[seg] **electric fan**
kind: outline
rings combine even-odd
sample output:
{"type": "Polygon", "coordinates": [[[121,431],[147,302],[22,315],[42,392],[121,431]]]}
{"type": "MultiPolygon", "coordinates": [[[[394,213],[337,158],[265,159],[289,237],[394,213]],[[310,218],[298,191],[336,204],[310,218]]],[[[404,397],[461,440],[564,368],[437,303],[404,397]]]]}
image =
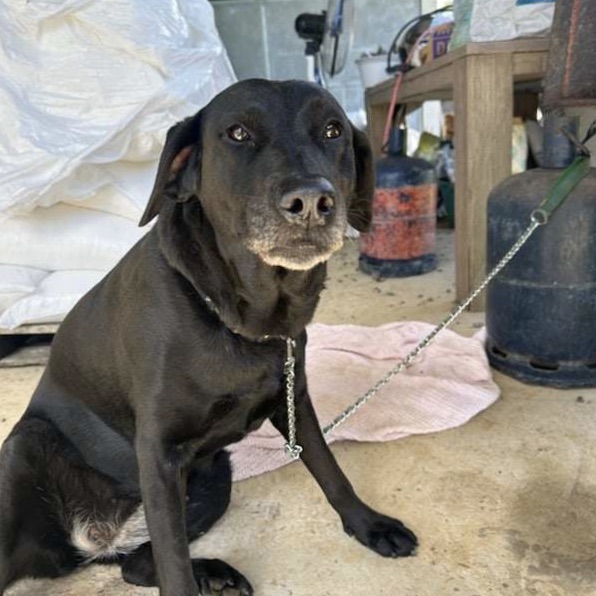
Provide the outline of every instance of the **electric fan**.
{"type": "Polygon", "coordinates": [[[295,29],[299,37],[307,42],[305,52],[307,60],[307,79],[325,87],[325,73],[332,77],[342,71],[345,66],[354,33],[354,18],[355,14],[353,0],[330,0],[327,9],[320,14],[303,13],[296,18],[295,29]]]}

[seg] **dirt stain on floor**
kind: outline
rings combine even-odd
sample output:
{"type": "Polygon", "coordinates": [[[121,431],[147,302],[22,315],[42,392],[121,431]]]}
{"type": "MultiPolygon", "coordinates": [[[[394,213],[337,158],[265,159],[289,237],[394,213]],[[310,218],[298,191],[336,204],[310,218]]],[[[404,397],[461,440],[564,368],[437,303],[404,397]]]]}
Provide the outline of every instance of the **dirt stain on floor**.
{"type": "Polygon", "coordinates": [[[519,562],[519,580],[525,594],[546,594],[554,596],[593,596],[596,592],[596,488],[589,478],[585,483],[579,475],[571,485],[567,474],[554,461],[550,473],[541,475],[527,485],[527,489],[519,493],[512,512],[513,529],[506,530],[506,538],[512,551],[519,562]]]}

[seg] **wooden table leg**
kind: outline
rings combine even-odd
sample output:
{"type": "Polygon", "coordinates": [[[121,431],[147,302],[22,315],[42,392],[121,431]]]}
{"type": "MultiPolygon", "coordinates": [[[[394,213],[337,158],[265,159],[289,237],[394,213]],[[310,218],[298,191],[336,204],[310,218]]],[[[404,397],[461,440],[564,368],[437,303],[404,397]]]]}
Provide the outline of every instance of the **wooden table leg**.
{"type": "Polygon", "coordinates": [[[379,104],[371,105],[368,101],[367,104],[368,134],[375,159],[382,157],[382,152],[383,138],[387,112],[389,104],[379,104]]]}
{"type": "MultiPolygon", "coordinates": [[[[513,63],[511,54],[496,55],[474,55],[463,57],[454,63],[454,96],[456,181],[455,190],[456,260],[456,296],[459,301],[464,299],[480,284],[486,273],[486,209],[488,194],[502,180],[511,174],[511,157],[513,102],[513,63]]],[[[475,311],[485,310],[484,296],[480,296],[470,308],[475,311]]]]}

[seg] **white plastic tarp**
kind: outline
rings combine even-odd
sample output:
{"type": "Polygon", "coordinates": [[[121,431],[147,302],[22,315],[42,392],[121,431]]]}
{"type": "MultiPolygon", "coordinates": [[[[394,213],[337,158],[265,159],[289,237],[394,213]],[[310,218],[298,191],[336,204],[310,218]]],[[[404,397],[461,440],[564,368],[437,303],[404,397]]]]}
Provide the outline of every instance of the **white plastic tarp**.
{"type": "Polygon", "coordinates": [[[0,330],[28,323],[61,321],[76,300],[101,278],[147,230],[136,227],[148,199],[163,142],[169,126],[202,108],[215,94],[236,80],[214,22],[212,8],[207,0],[0,0],[0,249],[0,330]]]}
{"type": "MultiPolygon", "coordinates": [[[[132,162],[156,163],[167,129],[176,121],[198,110],[216,93],[234,81],[234,75],[214,23],[212,8],[207,0],[0,0],[0,193],[0,220],[40,205],[47,206],[59,201],[76,201],[88,198],[103,186],[139,188],[138,179],[127,185],[128,172],[115,172],[110,164],[132,162]]],[[[146,187],[126,196],[126,200],[138,203],[147,200],[146,187]]]]}

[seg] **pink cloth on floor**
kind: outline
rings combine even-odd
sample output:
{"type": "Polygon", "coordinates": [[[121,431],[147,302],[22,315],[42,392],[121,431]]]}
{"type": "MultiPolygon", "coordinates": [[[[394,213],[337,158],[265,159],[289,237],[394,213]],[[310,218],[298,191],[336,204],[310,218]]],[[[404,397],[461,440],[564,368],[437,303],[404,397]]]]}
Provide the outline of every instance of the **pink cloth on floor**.
{"type": "MultiPolygon", "coordinates": [[[[365,441],[389,441],[415,434],[431,433],[459,426],[495,402],[499,395],[499,387],[494,383],[483,347],[483,333],[478,333],[474,338],[467,338],[445,329],[438,335],[430,346],[420,354],[410,366],[395,377],[355,414],[340,426],[327,438],[329,442],[340,440],[365,441]]],[[[433,329],[432,325],[420,322],[404,322],[375,327],[313,324],[308,329],[306,364],[310,394],[321,425],[325,426],[383,377],[433,329]]],[[[272,470],[291,462],[284,450],[284,440],[267,420],[261,427],[230,448],[236,481],[272,470]]]]}

